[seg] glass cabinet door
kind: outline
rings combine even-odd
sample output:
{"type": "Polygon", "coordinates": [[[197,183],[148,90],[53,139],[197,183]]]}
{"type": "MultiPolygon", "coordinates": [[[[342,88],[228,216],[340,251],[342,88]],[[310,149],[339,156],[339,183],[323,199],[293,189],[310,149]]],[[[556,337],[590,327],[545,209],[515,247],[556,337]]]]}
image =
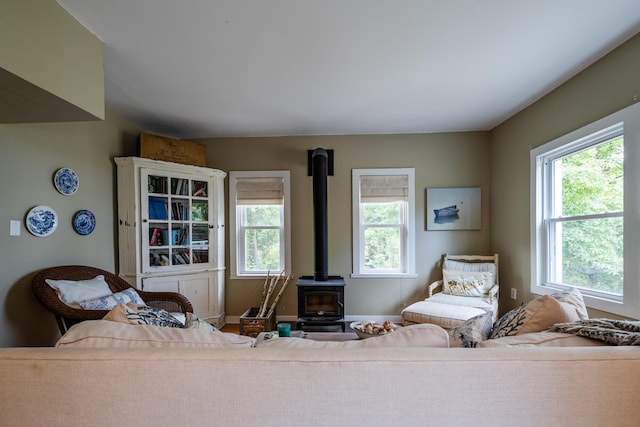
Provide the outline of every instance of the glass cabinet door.
{"type": "Polygon", "coordinates": [[[148,255],[143,259],[145,272],[169,267],[178,268],[188,268],[194,264],[209,263],[211,217],[210,219],[209,192],[211,185],[210,180],[194,178],[188,175],[172,174],[162,171],[142,169],[141,178],[143,183],[147,183],[146,191],[141,194],[143,246],[143,253],[148,255]]]}

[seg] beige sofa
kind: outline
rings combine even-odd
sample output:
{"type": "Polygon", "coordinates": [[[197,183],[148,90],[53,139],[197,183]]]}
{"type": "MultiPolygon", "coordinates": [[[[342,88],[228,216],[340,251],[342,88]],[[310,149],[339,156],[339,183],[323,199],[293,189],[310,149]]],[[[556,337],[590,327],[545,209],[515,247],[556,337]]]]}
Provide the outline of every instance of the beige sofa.
{"type": "Polygon", "coordinates": [[[393,337],[331,343],[292,338],[271,340],[252,348],[253,339],[216,332],[118,324],[104,320],[77,324],[63,337],[57,348],[0,348],[0,426],[80,426],[125,425],[228,426],[472,426],[636,426],[640,417],[640,347],[586,346],[597,342],[565,334],[539,333],[493,340],[494,348],[448,348],[448,334],[430,324],[404,328],[393,337]]]}

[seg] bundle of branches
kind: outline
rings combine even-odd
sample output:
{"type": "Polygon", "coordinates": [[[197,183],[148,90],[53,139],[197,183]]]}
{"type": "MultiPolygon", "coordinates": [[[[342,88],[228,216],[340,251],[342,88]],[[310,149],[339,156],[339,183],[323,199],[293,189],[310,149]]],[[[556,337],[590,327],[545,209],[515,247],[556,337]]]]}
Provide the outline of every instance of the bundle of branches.
{"type": "Polygon", "coordinates": [[[284,279],[284,270],[277,275],[272,275],[268,271],[263,287],[263,291],[260,305],[257,317],[270,317],[284,292],[291,278],[291,273],[284,279]],[[271,303],[270,302],[271,298],[274,294],[275,289],[278,287],[278,283],[282,280],[282,284],[280,289],[271,303]]]}

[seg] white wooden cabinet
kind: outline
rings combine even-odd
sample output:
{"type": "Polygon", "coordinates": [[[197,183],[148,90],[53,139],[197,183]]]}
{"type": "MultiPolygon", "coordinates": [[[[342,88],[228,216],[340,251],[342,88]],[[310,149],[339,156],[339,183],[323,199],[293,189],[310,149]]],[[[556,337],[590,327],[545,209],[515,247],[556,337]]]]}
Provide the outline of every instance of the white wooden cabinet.
{"type": "Polygon", "coordinates": [[[225,255],[224,246],[224,184],[225,172],[213,169],[134,157],[116,157],[118,185],[118,223],[119,275],[137,288],[147,291],[169,291],[180,292],[189,298],[197,315],[218,327],[225,324],[224,301],[225,255]]]}

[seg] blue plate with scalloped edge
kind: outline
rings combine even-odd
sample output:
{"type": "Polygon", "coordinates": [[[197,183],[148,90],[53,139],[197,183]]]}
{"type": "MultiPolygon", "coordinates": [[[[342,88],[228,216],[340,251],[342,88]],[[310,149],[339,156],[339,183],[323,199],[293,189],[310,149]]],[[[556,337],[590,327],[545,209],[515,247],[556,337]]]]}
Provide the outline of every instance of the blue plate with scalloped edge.
{"type": "Polygon", "coordinates": [[[79,180],[77,175],[72,169],[68,168],[60,168],[56,173],[54,177],[54,184],[57,190],[62,194],[66,195],[70,195],[74,194],[77,190],[79,186],[79,180]]]}
{"type": "Polygon", "coordinates": [[[91,211],[87,210],[79,210],[74,214],[72,222],[74,230],[81,235],[87,235],[93,232],[96,225],[96,221],[95,217],[91,211]]]}

